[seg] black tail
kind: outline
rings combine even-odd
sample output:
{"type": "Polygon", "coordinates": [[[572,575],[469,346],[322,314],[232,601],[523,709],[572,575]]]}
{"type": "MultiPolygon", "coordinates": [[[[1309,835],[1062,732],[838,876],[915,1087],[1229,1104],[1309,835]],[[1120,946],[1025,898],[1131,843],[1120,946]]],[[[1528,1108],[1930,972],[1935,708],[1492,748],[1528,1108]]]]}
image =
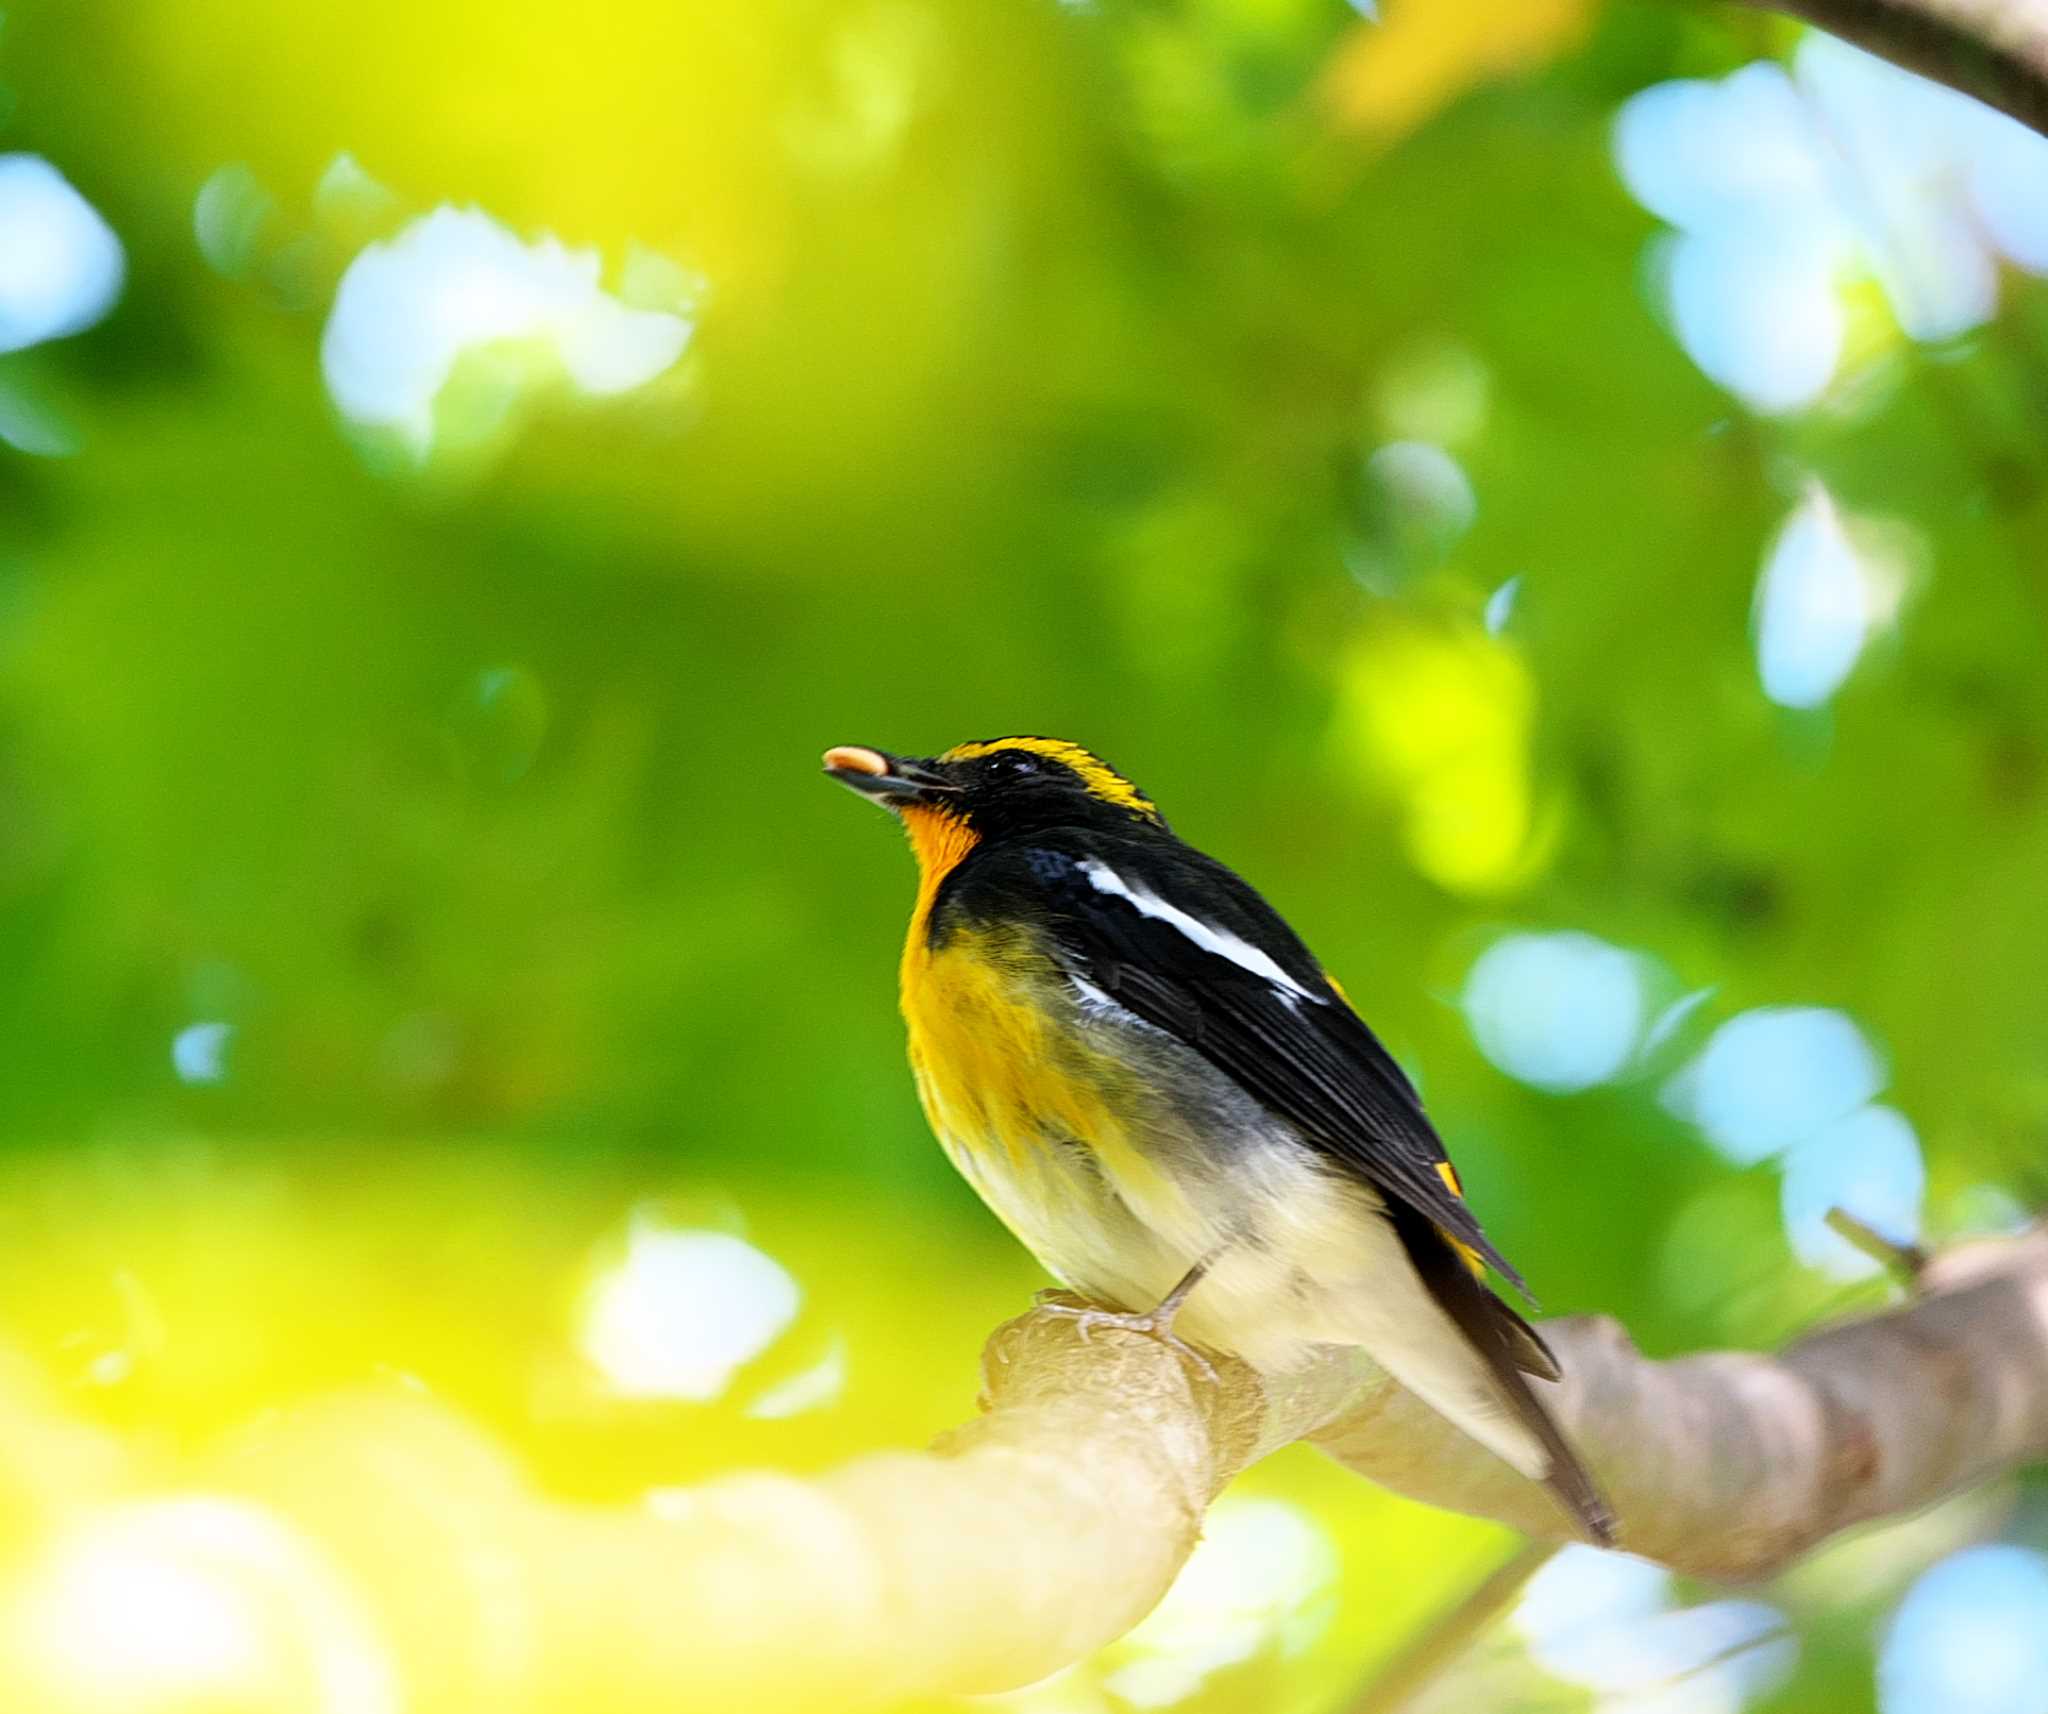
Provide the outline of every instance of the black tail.
{"type": "Polygon", "coordinates": [[[1551,1462],[1545,1484],[1592,1544],[1611,1548],[1616,1542],[1616,1519],[1611,1507],[1525,1378],[1524,1370],[1548,1381],[1559,1379],[1559,1370],[1547,1346],[1526,1322],[1487,1288],[1426,1217],[1390,1199],[1390,1218],[1413,1266],[1433,1298],[1481,1356],[1504,1401],[1544,1447],[1551,1462]]]}

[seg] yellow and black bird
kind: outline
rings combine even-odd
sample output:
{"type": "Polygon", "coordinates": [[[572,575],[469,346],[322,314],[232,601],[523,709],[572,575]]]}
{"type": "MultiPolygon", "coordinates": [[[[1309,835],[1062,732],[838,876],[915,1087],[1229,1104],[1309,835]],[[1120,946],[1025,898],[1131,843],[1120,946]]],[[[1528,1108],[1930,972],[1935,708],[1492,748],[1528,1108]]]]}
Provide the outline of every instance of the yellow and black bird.
{"type": "Polygon", "coordinates": [[[1080,1310],[1084,1327],[1113,1322],[1180,1344],[1179,1333],[1274,1373],[1299,1365],[1317,1344],[1360,1346],[1413,1393],[1526,1476],[1545,1482],[1591,1541],[1612,1542],[1614,1517],[1525,1377],[1559,1378],[1545,1342],[1483,1283],[1488,1263],[1521,1289],[1521,1279],[1482,1233],[1413,1085],[1294,932],[1245,880],[1174,836],[1150,799],[1101,759],[1073,742],[1025,735],[964,744],[927,759],[844,745],[825,752],[827,773],[903,819],[921,874],[900,975],[913,1071],[925,1112],[950,1157],[1011,1230],[1057,1278],[1105,1310],[1080,1310]]]}

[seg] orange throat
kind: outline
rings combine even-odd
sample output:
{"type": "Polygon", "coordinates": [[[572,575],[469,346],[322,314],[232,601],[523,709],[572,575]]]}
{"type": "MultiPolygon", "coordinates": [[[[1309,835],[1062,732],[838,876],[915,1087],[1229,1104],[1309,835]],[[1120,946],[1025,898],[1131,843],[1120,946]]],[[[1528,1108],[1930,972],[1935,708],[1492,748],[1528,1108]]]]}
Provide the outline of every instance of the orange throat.
{"type": "Polygon", "coordinates": [[[963,819],[945,811],[922,806],[906,807],[901,815],[919,870],[919,887],[905,950],[906,976],[910,965],[923,955],[930,913],[939,888],[946,877],[977,844],[979,835],[963,819]]]}

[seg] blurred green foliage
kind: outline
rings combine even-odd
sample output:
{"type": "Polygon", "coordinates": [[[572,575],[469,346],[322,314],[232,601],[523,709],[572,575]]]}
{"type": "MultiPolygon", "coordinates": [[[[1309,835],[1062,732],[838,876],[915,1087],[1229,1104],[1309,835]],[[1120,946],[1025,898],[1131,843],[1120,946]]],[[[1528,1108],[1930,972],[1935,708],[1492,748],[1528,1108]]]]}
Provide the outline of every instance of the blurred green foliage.
{"type": "MultiPolygon", "coordinates": [[[[244,1249],[200,1298],[262,1301],[266,1229],[328,1257],[309,1302],[265,1302],[226,1383],[166,1341],[151,1392],[81,1388],[79,1411],[215,1429],[218,1402],[432,1362],[484,1326],[541,1344],[589,1256],[636,1201],[722,1192],[744,1204],[852,1341],[847,1402],[800,1427],[725,1424],[714,1459],[802,1464],[927,1435],[970,1408],[975,1341],[1037,1278],[930,1145],[905,1075],[892,983],[910,870],[886,829],[816,777],[825,743],[924,749],[1007,731],[1056,731],[1099,748],[1290,915],[1420,1079],[1486,1221],[1556,1311],[1611,1311],[1650,1349],[1775,1340],[1844,1297],[1790,1258],[1770,1168],[1733,1169],[1655,1097],[1718,1021],[1757,1004],[1842,1007],[1877,1041],[1927,1154],[1936,1237],[1982,1184],[2033,1193],[2048,1113],[2038,982],[2048,962],[2048,602],[2048,293],[2018,279],[1981,335],[1931,351],[1879,330],[1824,407],[1779,421],[1749,416],[1691,366],[1642,287],[1651,222],[1616,181],[1607,137],[1617,103],[1660,77],[1718,74],[1784,44],[1776,25],[1638,4],[1566,9],[1506,67],[1459,57],[1472,6],[1442,8],[1449,69],[1375,69],[1354,13],[1308,0],[667,8],[77,0],[9,9],[0,45],[6,148],[47,156],[109,220],[129,258],[120,307],[92,332],[0,359],[0,380],[69,426],[71,457],[0,450],[0,1134],[8,1151],[6,1325],[53,1362],[123,1253],[184,1222],[244,1249]],[[466,455],[409,466],[350,436],[322,389],[318,341],[339,272],[364,242],[447,200],[601,251],[613,286],[633,245],[701,271],[709,290],[686,365],[622,400],[544,400],[466,455]],[[1474,954],[1502,927],[1578,928],[1646,953],[1705,1005],[1611,1088],[1552,1097],[1489,1067],[1454,1002],[1474,954]],[[1850,510],[1911,529],[1918,568],[1897,616],[1829,710],[1790,713],[1759,693],[1749,620],[1757,567],[1813,477],[1850,510]],[[1436,706],[1385,701],[1411,659],[1464,661],[1443,696],[1495,710],[1478,739],[1514,798],[1502,852],[1466,872],[1417,861],[1415,798],[1447,767],[1436,706]],[[293,1315],[339,1323],[402,1254],[453,1327],[292,1348],[293,1315]],[[1441,443],[1469,480],[1471,516],[1373,473],[1378,447],[1441,443]],[[218,1080],[181,1082],[170,1046],[195,1018],[232,1026],[218,1080]],[[1405,90],[1413,125],[1392,133],[1346,105],[1347,76],[1405,90]],[[370,191],[315,198],[344,151],[370,191]],[[1480,612],[1511,577],[1519,594],[1498,640],[1480,612]]],[[[1316,1707],[1495,1550],[1494,1535],[1361,1494],[1304,1458],[1258,1480],[1312,1500],[1347,1546],[1342,1623],[1289,1693],[1316,1707]]],[[[607,1420],[619,1490],[701,1474],[681,1406],[607,1420]]],[[[1867,1700],[1868,1624],[1819,1621],[1787,1707],[1867,1700]]],[[[495,1398],[470,1365],[467,1398],[569,1486],[580,1460],[531,1425],[524,1375],[495,1398]]]]}

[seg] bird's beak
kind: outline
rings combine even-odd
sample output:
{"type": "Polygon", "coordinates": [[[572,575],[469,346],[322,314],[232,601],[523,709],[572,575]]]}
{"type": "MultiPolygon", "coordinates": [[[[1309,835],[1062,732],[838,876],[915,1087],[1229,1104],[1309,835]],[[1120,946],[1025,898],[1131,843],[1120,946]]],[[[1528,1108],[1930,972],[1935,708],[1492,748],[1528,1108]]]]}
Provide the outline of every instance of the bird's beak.
{"type": "Polygon", "coordinates": [[[824,772],[841,783],[895,811],[914,805],[933,805],[958,793],[960,788],[935,770],[930,762],[900,757],[865,746],[836,746],[823,753],[824,772]]]}

